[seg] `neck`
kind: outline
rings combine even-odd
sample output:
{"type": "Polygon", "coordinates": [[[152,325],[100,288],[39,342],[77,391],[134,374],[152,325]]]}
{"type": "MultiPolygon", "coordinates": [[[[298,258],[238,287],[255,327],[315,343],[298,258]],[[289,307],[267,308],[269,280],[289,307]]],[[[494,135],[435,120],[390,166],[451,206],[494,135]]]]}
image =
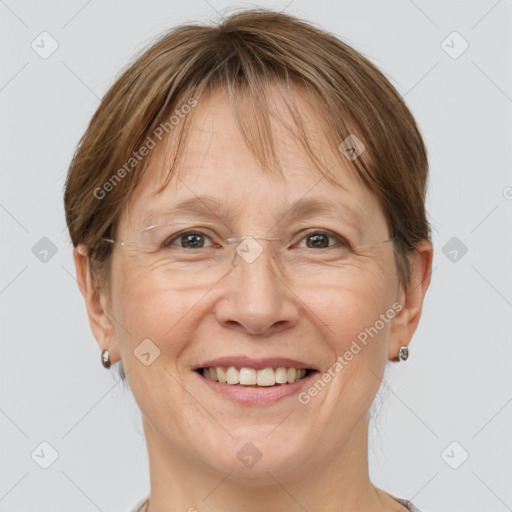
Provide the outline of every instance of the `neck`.
{"type": "Polygon", "coordinates": [[[364,416],[341,449],[320,464],[303,465],[300,474],[269,472],[255,484],[233,478],[230,471],[220,474],[205,464],[204,460],[193,460],[169,445],[145,419],[144,428],[147,442],[150,470],[151,490],[148,512],[168,512],[185,511],[194,512],[207,508],[226,511],[239,510],[242,503],[245,512],[255,512],[263,509],[269,512],[293,511],[352,512],[385,512],[400,509],[390,495],[375,487],[369,479],[367,454],[368,438],[368,417],[364,416]]]}

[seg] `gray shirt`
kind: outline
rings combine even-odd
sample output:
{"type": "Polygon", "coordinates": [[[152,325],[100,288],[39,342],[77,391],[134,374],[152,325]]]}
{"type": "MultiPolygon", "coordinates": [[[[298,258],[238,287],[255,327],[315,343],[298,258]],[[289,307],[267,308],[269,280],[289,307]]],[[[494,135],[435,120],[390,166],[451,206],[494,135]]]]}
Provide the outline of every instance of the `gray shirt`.
{"type": "MultiPolygon", "coordinates": [[[[413,505],[410,501],[390,495],[397,501],[406,507],[407,511],[412,512],[422,512],[413,505]]],[[[147,497],[138,502],[136,506],[132,510],[131,512],[146,512],[149,498],[147,497]]]]}

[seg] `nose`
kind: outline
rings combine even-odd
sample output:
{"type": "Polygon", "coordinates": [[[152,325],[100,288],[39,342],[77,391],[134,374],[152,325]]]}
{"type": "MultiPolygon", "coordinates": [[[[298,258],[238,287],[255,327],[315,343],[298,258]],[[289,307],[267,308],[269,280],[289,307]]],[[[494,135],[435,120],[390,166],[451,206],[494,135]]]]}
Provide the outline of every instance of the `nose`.
{"type": "Polygon", "coordinates": [[[226,326],[253,334],[271,335],[295,326],[300,318],[300,301],[291,289],[289,284],[284,279],[272,256],[273,252],[268,241],[262,242],[258,240],[263,250],[254,260],[254,255],[245,256],[241,251],[234,259],[233,266],[227,276],[223,280],[224,292],[216,307],[216,316],[219,322],[226,326]]]}

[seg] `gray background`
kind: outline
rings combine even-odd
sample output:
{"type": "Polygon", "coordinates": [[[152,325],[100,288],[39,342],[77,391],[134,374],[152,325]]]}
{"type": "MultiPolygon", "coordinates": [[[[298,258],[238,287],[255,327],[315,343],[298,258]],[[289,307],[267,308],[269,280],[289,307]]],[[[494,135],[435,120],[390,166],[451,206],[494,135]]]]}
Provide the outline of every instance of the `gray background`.
{"type": "MultiPolygon", "coordinates": [[[[410,499],[424,512],[487,512],[512,510],[512,406],[510,321],[512,309],[512,180],[510,151],[512,108],[511,37],[512,1],[382,1],[285,0],[256,4],[281,9],[320,24],[369,57],[402,93],[419,124],[428,146],[431,170],[428,206],[435,246],[434,269],[421,323],[410,346],[411,354],[407,363],[391,364],[375,404],[379,406],[378,422],[371,425],[370,464],[372,482],[395,495],[410,499]],[[470,47],[459,55],[466,40],[470,47]]],[[[157,34],[184,21],[215,19],[229,7],[246,7],[251,4],[216,0],[162,1],[5,1],[0,1],[1,31],[1,162],[0,217],[2,236],[0,290],[2,335],[0,425],[1,432],[0,511],[127,511],[149,491],[148,465],[138,409],[130,393],[122,390],[115,368],[109,373],[101,367],[99,349],[89,328],[85,307],[76,283],[70,242],[65,229],[62,194],[67,168],[76,145],[100,100],[123,66],[157,34]],[[58,42],[58,49],[45,60],[31,48],[32,41],[51,49],[49,38],[40,43],[43,30],[58,42]],[[47,470],[39,466],[52,462],[51,448],[40,443],[48,442],[59,455],[47,470]]]]}

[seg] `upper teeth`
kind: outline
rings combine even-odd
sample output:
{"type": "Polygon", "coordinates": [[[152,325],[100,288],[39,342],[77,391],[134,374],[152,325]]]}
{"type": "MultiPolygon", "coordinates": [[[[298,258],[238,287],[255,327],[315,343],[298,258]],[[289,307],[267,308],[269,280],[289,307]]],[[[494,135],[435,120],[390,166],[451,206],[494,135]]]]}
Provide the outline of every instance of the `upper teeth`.
{"type": "Polygon", "coordinates": [[[244,385],[272,386],[278,384],[293,383],[303,378],[306,373],[306,369],[284,368],[286,367],[270,368],[272,367],[257,370],[252,368],[243,367],[239,369],[232,366],[227,368],[223,367],[217,367],[203,368],[203,376],[212,380],[233,385],[239,384],[244,385]]]}

